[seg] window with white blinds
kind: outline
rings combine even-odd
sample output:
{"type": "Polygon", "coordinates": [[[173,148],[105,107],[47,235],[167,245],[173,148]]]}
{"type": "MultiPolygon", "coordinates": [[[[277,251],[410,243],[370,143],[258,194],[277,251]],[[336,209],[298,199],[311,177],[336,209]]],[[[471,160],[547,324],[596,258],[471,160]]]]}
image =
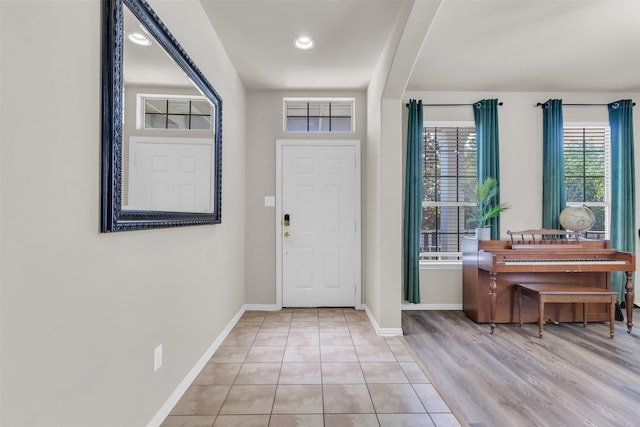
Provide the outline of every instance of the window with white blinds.
{"type": "Polygon", "coordinates": [[[598,127],[564,127],[564,150],[566,201],[568,206],[575,205],[579,206],[584,205],[588,207],[595,213],[596,223],[586,235],[591,238],[606,239],[609,235],[609,201],[610,165],[609,161],[610,139],[610,132],[609,127],[602,126],[598,127]]]}
{"type": "Polygon", "coordinates": [[[421,259],[433,261],[459,260],[462,247],[462,239],[467,236],[473,236],[474,232],[475,210],[474,193],[477,181],[476,162],[477,157],[476,144],[476,131],[474,125],[466,126],[425,126],[423,137],[424,156],[423,165],[423,213],[421,229],[421,259]]]}
{"type": "Polygon", "coordinates": [[[354,128],[354,111],[355,99],[351,98],[284,98],[284,129],[288,132],[353,132],[354,128]]]}

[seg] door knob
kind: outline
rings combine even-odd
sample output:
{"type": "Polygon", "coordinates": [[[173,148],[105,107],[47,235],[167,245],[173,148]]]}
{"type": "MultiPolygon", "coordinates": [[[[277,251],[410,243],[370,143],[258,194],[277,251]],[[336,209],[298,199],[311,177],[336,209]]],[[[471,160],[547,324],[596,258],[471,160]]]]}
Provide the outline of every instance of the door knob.
{"type": "Polygon", "coordinates": [[[288,232],[284,232],[284,237],[287,238],[291,236],[291,233],[287,231],[288,232]]]}

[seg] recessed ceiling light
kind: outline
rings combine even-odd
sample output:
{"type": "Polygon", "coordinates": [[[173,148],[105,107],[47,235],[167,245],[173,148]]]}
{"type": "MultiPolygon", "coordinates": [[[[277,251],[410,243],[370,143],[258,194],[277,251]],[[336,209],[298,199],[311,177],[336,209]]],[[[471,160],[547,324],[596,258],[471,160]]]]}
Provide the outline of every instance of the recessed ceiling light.
{"type": "Polygon", "coordinates": [[[311,37],[305,36],[300,36],[294,39],[294,46],[299,49],[304,50],[308,50],[314,47],[315,42],[314,41],[311,37]]]}
{"type": "Polygon", "coordinates": [[[128,36],[129,40],[136,44],[143,46],[147,46],[151,45],[151,41],[143,34],[142,33],[134,32],[135,33],[130,33],[128,36]]]}

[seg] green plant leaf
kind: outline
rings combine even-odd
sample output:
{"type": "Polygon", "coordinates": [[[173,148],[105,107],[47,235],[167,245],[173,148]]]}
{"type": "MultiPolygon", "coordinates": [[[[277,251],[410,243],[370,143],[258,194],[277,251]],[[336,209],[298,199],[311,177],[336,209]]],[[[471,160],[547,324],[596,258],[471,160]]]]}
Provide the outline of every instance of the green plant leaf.
{"type": "Polygon", "coordinates": [[[476,196],[476,211],[477,227],[483,227],[487,226],[490,219],[497,216],[502,212],[510,208],[507,203],[495,204],[495,199],[498,193],[497,183],[495,179],[491,178],[487,178],[482,182],[479,181],[477,185],[476,196]]]}

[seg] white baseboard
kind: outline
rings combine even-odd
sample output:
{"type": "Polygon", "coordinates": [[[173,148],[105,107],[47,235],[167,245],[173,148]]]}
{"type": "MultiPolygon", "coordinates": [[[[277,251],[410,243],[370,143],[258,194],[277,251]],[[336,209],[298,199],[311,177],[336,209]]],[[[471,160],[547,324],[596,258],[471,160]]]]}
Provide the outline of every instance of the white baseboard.
{"type": "Polygon", "coordinates": [[[282,307],[281,307],[276,304],[246,304],[242,307],[244,311],[276,311],[282,309],[282,307]]]}
{"type": "Polygon", "coordinates": [[[379,336],[402,336],[403,332],[402,328],[384,328],[380,327],[373,315],[366,304],[362,304],[362,307],[365,311],[368,317],[370,322],[379,336]]]}
{"type": "Polygon", "coordinates": [[[462,304],[420,304],[404,303],[400,306],[402,310],[462,310],[462,304]]]}
{"type": "Polygon", "coordinates": [[[214,341],[185,377],[156,414],[148,423],[146,427],[159,427],[190,386],[221,344],[231,331],[247,309],[243,306],[214,341]]]}

